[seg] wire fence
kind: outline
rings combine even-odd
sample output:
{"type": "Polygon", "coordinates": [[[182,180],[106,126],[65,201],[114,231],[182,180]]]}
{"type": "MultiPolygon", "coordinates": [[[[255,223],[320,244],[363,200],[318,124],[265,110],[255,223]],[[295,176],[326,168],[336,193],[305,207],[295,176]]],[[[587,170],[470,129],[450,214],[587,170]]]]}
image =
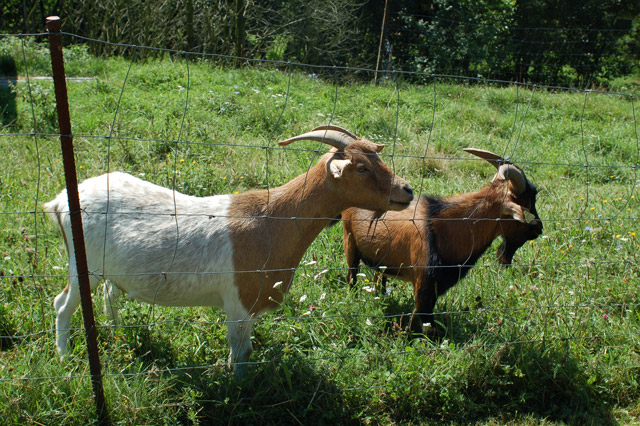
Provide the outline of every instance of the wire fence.
{"type": "MultiPolygon", "coordinates": [[[[566,332],[518,340],[477,342],[446,335],[467,349],[536,343],[607,340],[609,345],[624,347],[626,338],[640,335],[638,325],[631,320],[626,331],[594,333],[586,324],[567,325],[581,310],[607,317],[614,312],[638,312],[638,266],[636,230],[639,216],[637,191],[640,154],[635,106],[638,95],[426,73],[409,73],[391,70],[379,89],[382,102],[371,102],[371,108],[387,104],[380,121],[392,121],[367,129],[365,122],[357,123],[369,139],[389,145],[381,157],[399,174],[410,173],[418,195],[430,194],[432,170],[440,166],[462,170],[463,179],[478,173],[475,164],[459,154],[444,154],[449,139],[437,132],[440,109],[451,83],[461,91],[476,87],[511,89],[509,105],[515,111],[511,123],[501,123],[506,135],[492,149],[521,166],[533,180],[547,178],[539,209],[546,233],[524,249],[523,262],[514,262],[510,268],[526,278],[512,280],[496,261],[484,256],[473,271],[481,280],[513,282],[508,290],[490,284],[475,300],[463,290],[464,280],[437,304],[435,315],[451,327],[457,318],[491,317],[494,325],[509,318],[524,327],[531,311],[548,313],[550,323],[565,324],[566,332]],[[557,158],[542,158],[531,139],[538,135],[535,130],[525,135],[527,126],[536,127],[539,119],[573,124],[572,134],[562,133],[576,147],[557,158]],[[407,136],[411,113],[400,109],[414,101],[402,80],[408,73],[430,82],[420,87],[426,101],[415,107],[431,110],[421,135],[427,142],[411,146],[407,136]],[[550,115],[533,120],[530,109],[543,91],[558,97],[558,102],[580,102],[569,121],[550,115]],[[490,302],[492,295],[503,292],[528,298],[528,302],[514,306],[490,302]],[[607,116],[613,130],[599,129],[584,129],[592,115],[607,116]],[[606,284],[608,275],[623,281],[626,291],[614,286],[612,295],[591,290],[606,284]],[[532,277],[550,286],[569,287],[568,293],[544,289],[532,277]],[[546,240],[554,244],[541,255],[534,249],[546,240]],[[557,191],[561,187],[576,199],[566,201],[557,191]],[[566,93],[583,96],[580,100],[559,98],[566,93]],[[624,98],[624,110],[608,101],[624,98]],[[574,281],[585,281],[585,286],[571,290],[574,281]]],[[[344,74],[360,73],[374,76],[376,70],[240,58],[104,42],[64,33],[76,42],[105,44],[128,52],[128,63],[118,85],[107,87],[98,75],[90,84],[110,95],[104,97],[108,112],[98,117],[102,133],[85,133],[83,121],[73,129],[79,173],[117,170],[120,166],[171,188],[174,195],[179,190],[204,195],[217,187],[185,187],[185,182],[197,182],[199,170],[189,168],[189,152],[193,163],[210,155],[209,164],[221,163],[225,169],[244,165],[255,169],[238,171],[252,177],[251,183],[237,183],[238,189],[265,188],[271,190],[295,176],[292,169],[308,172],[326,148],[298,146],[284,149],[276,147],[276,141],[293,135],[282,134],[282,128],[298,128],[286,115],[300,104],[300,96],[294,94],[300,76],[316,82],[315,70],[329,71],[337,77],[330,89],[320,95],[330,99],[312,113],[323,124],[337,123],[349,127],[340,104],[353,93],[342,83],[344,74]],[[240,134],[244,137],[258,134],[258,142],[246,142],[232,136],[213,143],[194,110],[204,91],[196,79],[203,75],[195,70],[197,61],[213,61],[209,72],[216,72],[215,59],[240,59],[270,76],[276,70],[278,82],[265,77],[265,84],[252,90],[269,93],[271,127],[240,134]],[[172,118],[178,124],[173,135],[140,131],[145,125],[157,129],[153,114],[127,117],[136,107],[132,86],[141,84],[145,90],[168,90],[179,99],[172,118]],[[173,57],[172,67],[152,75],[148,81],[133,72],[137,50],[152,50],[173,57]],[[128,155],[146,150],[151,158],[144,167],[125,160],[128,155]],[[178,66],[185,85],[168,89],[165,83],[178,66]],[[183,177],[191,172],[195,175],[189,181],[183,177]],[[277,83],[281,91],[268,90],[277,83]],[[141,128],[133,121],[145,121],[141,128]]],[[[9,103],[15,101],[16,86],[25,85],[23,112],[14,114],[15,122],[3,127],[0,138],[9,159],[19,143],[27,148],[32,164],[4,162],[2,206],[0,210],[2,253],[0,283],[5,290],[3,298],[1,345],[4,351],[33,339],[46,340],[51,356],[55,332],[51,300],[69,276],[59,260],[64,258],[60,236],[44,219],[43,200],[49,200],[61,189],[54,184],[62,182],[54,147],[60,134],[47,128],[47,108],[51,106],[50,93],[43,100],[37,95],[29,58],[23,48],[24,80],[11,82],[9,103]],[[30,318],[11,318],[13,305],[34,297],[30,318]]],[[[302,262],[293,281],[307,283],[302,293],[291,293],[284,303],[296,308],[257,319],[258,324],[317,324],[321,322],[383,324],[399,324],[413,313],[407,310],[390,313],[325,310],[321,316],[308,304],[307,293],[334,291],[337,282],[343,282],[346,272],[334,226],[322,234],[302,262]],[[321,290],[312,290],[307,286],[322,282],[321,290]]],[[[166,313],[155,313],[151,307],[146,321],[132,321],[119,327],[136,331],[171,327],[171,331],[192,327],[200,331],[227,325],[230,321],[201,319],[161,319],[166,313]]],[[[109,379],[169,375],[221,367],[222,360],[197,365],[173,366],[130,372],[108,357],[102,377],[109,379]]],[[[345,346],[337,351],[288,356],[313,363],[349,359],[402,359],[411,352],[405,349],[355,353],[345,346]]],[[[89,378],[84,372],[58,375],[3,375],[0,384],[89,378]]],[[[393,289],[385,296],[372,292],[377,276],[364,272],[365,285],[356,294],[377,299],[391,298],[408,289],[393,289]]],[[[232,272],[156,271],[134,274],[142,278],[163,275],[207,276],[232,272]]],[[[444,196],[469,188],[457,179],[452,184],[435,175],[444,196]]],[[[77,90],[71,100],[72,114],[91,116],[92,110],[72,105],[81,96],[77,90]]],[[[143,213],[171,218],[203,215],[176,211],[167,213],[143,213]]],[[[446,342],[422,348],[424,355],[449,349],[446,342]]],[[[250,361],[251,366],[281,362],[281,355],[250,361]]],[[[41,40],[46,34],[2,35],[23,40],[41,40]]],[[[102,338],[114,329],[111,324],[95,325],[102,338]]],[[[221,99],[217,111],[221,115],[235,106],[221,99]]],[[[213,176],[201,175],[202,179],[226,180],[225,171],[213,176]]],[[[442,266],[415,265],[410,268],[460,268],[460,265],[442,266]]],[[[354,392],[369,388],[354,386],[335,392],[354,392]]],[[[334,220],[334,217],[296,218],[300,220],[334,220]]],[[[71,327],[75,340],[85,327],[71,327]]],[[[263,216],[228,216],[237,219],[253,220],[263,216]]],[[[102,273],[98,276],[117,280],[119,274],[102,273]]],[[[110,214],[140,216],[139,212],[119,212],[110,214]]],[[[157,110],[163,108],[162,94],[158,94],[157,110]]],[[[478,188],[485,183],[474,179],[470,185],[478,188]]],[[[275,274],[292,268],[264,270],[275,274]]],[[[356,109],[357,99],[345,108],[356,109]]],[[[483,334],[494,334],[489,325],[483,334]]],[[[233,271],[235,275],[256,271],[233,271]]],[[[270,217],[287,221],[292,217],[270,217]]],[[[314,300],[325,300],[317,293],[314,300]]]]}

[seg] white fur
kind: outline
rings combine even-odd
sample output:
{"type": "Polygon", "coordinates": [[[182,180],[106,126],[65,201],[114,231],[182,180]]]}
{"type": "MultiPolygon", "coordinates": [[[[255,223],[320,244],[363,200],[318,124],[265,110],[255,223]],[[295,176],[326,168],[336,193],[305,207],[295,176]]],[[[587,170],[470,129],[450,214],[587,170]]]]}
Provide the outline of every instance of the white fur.
{"type": "MultiPolygon", "coordinates": [[[[83,211],[82,216],[92,291],[101,279],[105,278],[105,312],[117,324],[118,315],[116,301],[121,292],[126,292],[128,297],[149,303],[172,306],[217,306],[225,309],[231,322],[247,319],[247,312],[238,301],[238,294],[233,277],[232,247],[227,228],[227,213],[230,203],[228,195],[199,198],[186,195],[149,183],[124,173],[113,173],[85,180],[78,188],[83,211]]],[[[53,216],[57,213],[68,241],[70,286],[55,298],[57,347],[62,358],[65,354],[71,317],[79,305],[80,300],[66,190],[44,206],[53,216]]],[[[229,326],[230,340],[239,340],[231,334],[238,334],[239,325],[229,326]]],[[[231,345],[238,347],[246,346],[246,342],[231,345]]]]}
{"type": "MultiPolygon", "coordinates": [[[[358,140],[343,129],[328,126],[278,143],[283,145],[302,139],[319,140],[335,147],[307,173],[271,191],[266,205],[250,204],[265,202],[257,195],[221,195],[201,198],[185,195],[144,181],[124,173],[113,173],[86,180],[78,186],[91,287],[95,288],[100,280],[105,280],[105,311],[117,325],[117,298],[123,292],[132,298],[154,304],[176,306],[219,306],[227,313],[230,350],[229,361],[240,376],[243,372],[252,350],[250,335],[255,316],[274,305],[259,305],[270,299],[261,294],[261,285],[255,297],[257,307],[244,307],[237,285],[242,280],[235,275],[233,241],[251,241],[255,246],[243,253],[247,265],[255,264],[257,269],[268,262],[270,249],[278,253],[278,261],[269,265],[275,271],[267,281],[279,275],[286,279],[285,291],[302,256],[315,237],[340,211],[353,206],[378,210],[403,208],[414,196],[408,183],[397,176],[378,158],[371,157],[371,152],[379,152],[383,147],[364,140],[358,140]],[[270,235],[270,221],[249,221],[239,226],[236,221],[227,220],[233,198],[238,208],[249,215],[269,209],[285,218],[303,217],[318,218],[318,221],[291,222],[289,227],[280,227],[277,235],[270,235]],[[352,152],[367,152],[366,157],[338,151],[353,142],[352,152]],[[363,171],[351,162],[354,158],[365,167],[363,171]]],[[[57,347],[62,358],[65,354],[71,317],[80,303],[79,290],[66,190],[44,206],[52,218],[59,223],[65,235],[69,257],[69,286],[55,298],[57,347]]]]}

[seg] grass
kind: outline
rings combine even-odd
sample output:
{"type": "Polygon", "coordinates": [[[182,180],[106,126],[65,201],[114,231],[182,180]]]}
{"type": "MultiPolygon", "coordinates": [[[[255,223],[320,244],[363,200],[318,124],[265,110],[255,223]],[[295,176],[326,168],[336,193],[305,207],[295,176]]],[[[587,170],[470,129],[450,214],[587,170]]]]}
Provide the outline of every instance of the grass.
{"type": "MultiPolygon", "coordinates": [[[[135,61],[119,58],[98,61],[82,53],[67,57],[67,67],[81,77],[83,68],[94,80],[68,83],[79,179],[119,169],[196,196],[278,186],[308,169],[327,148],[319,143],[304,142],[278,149],[276,141],[330,121],[386,146],[384,159],[421,194],[446,195],[478,189],[490,179],[494,169],[462,152],[462,147],[473,146],[508,154],[541,190],[537,206],[545,227],[544,235],[519,251],[513,268],[498,267],[495,257],[496,241],[469,276],[440,299],[436,307],[448,334],[440,341],[409,338],[393,323],[414,306],[408,285],[392,281],[388,296],[346,286],[340,225],[326,229],[309,249],[282,308],[263,317],[254,328],[254,365],[245,381],[236,381],[224,366],[228,350],[224,313],[209,308],[167,308],[122,301],[122,328],[110,329],[102,312],[100,291],[94,296],[105,388],[112,422],[119,424],[471,424],[493,425],[626,424],[640,422],[640,311],[638,307],[639,262],[638,143],[635,97],[589,92],[550,91],[512,86],[454,84],[439,79],[426,86],[387,81],[379,85],[318,77],[302,70],[270,67],[226,69],[204,61],[188,63],[180,59],[135,61]]],[[[55,355],[53,297],[64,287],[67,259],[61,235],[41,212],[42,205],[64,187],[52,83],[39,80],[17,84],[4,94],[14,106],[0,133],[0,414],[5,424],[86,424],[95,421],[80,313],[74,316],[70,358],[60,363],[55,355]]],[[[41,57],[36,44],[24,63],[21,49],[12,55],[18,75],[48,75],[41,57]]],[[[377,280],[367,269],[364,287],[377,280]]]]}

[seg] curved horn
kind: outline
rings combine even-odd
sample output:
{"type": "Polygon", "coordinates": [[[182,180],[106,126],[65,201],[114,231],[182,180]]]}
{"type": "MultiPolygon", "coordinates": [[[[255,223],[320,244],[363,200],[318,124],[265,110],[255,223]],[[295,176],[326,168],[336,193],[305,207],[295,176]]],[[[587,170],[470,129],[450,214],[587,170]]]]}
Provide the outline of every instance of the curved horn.
{"type": "Polygon", "coordinates": [[[498,170],[501,165],[508,164],[512,164],[511,162],[496,154],[486,150],[473,148],[464,148],[464,151],[470,153],[486,160],[489,162],[498,170]]]}
{"type": "Polygon", "coordinates": [[[324,126],[319,126],[313,129],[312,130],[312,131],[323,130],[334,130],[345,134],[354,139],[357,139],[357,136],[356,136],[349,131],[341,127],[333,125],[322,125],[324,126]]]}
{"type": "Polygon", "coordinates": [[[311,140],[326,143],[340,150],[343,150],[355,139],[346,134],[336,130],[332,130],[316,130],[278,142],[279,146],[284,146],[296,141],[303,140],[311,140]]]}
{"type": "MultiPolygon", "coordinates": [[[[359,139],[356,135],[345,129],[338,126],[332,125],[325,125],[314,128],[312,131],[316,131],[320,130],[325,131],[333,130],[344,134],[350,137],[354,140],[359,139]]],[[[377,153],[380,153],[385,146],[384,144],[380,144],[369,141],[367,141],[371,143],[377,153]]]]}
{"type": "Polygon", "coordinates": [[[522,194],[526,188],[526,179],[523,172],[519,168],[512,164],[502,164],[498,169],[497,177],[498,176],[503,179],[508,179],[511,183],[513,191],[516,195],[522,194]]]}

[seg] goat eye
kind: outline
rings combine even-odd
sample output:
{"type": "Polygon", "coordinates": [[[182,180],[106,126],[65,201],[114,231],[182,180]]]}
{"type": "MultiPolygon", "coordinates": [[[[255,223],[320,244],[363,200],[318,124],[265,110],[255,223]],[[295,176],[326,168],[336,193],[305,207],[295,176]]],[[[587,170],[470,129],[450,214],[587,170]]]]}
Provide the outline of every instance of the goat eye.
{"type": "Polygon", "coordinates": [[[357,172],[362,173],[369,171],[368,170],[364,165],[360,164],[356,167],[357,172]]]}

